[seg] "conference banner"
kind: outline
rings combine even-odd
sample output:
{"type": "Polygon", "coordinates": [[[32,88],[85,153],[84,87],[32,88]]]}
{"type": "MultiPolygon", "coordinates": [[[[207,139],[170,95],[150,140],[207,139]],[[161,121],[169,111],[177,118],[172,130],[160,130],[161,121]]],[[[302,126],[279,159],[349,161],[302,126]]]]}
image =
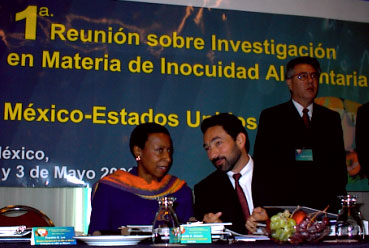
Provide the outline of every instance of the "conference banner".
{"type": "Polygon", "coordinates": [[[174,160],[170,173],[184,179],[192,187],[215,169],[204,151],[200,124],[203,119],[218,113],[227,112],[237,115],[248,131],[252,153],[260,114],[263,109],[289,100],[290,94],[285,82],[285,64],[296,56],[313,56],[321,62],[322,72],[317,102],[340,113],[344,130],[349,182],[347,190],[369,191],[368,181],[362,172],[356,156],[354,133],[357,108],[368,100],[369,53],[369,24],[320,18],[195,7],[122,1],[72,0],[24,1],[0,0],[0,187],[90,187],[102,177],[118,169],[128,170],[137,164],[129,150],[129,137],[134,127],[144,122],[156,122],[167,127],[172,136],[174,148],[174,160]]]}

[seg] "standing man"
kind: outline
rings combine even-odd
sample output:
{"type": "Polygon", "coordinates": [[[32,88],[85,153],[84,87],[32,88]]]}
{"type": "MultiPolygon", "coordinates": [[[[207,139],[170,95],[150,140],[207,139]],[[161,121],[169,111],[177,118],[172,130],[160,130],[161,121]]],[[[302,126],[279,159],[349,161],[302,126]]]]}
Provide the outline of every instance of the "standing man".
{"type": "Polygon", "coordinates": [[[194,187],[195,201],[195,217],[199,220],[209,223],[216,222],[232,222],[230,229],[240,233],[247,233],[246,227],[250,232],[255,231],[256,227],[256,221],[263,221],[267,219],[266,210],[259,208],[254,208],[254,203],[252,197],[251,185],[253,173],[253,161],[251,157],[248,153],[249,143],[247,133],[241,122],[236,116],[225,113],[210,117],[204,120],[201,125],[201,129],[203,133],[204,148],[207,153],[208,157],[217,169],[194,187]]]}
{"type": "Polygon", "coordinates": [[[340,206],[340,202],[337,196],[346,194],[347,173],[342,128],[339,113],[313,103],[318,93],[319,79],[321,71],[319,63],[316,59],[309,57],[299,57],[292,60],[287,64],[286,73],[287,78],[286,82],[291,94],[291,98],[288,102],[263,110],[260,116],[258,129],[254,149],[255,170],[254,170],[255,196],[262,196],[260,200],[263,205],[284,206],[302,205],[322,210],[329,204],[329,212],[337,213],[340,206]]]}
{"type": "Polygon", "coordinates": [[[364,104],[358,108],[357,112],[356,123],[356,133],[355,137],[356,143],[356,150],[357,152],[360,165],[364,173],[367,177],[369,180],[369,102],[365,104],[364,104]]]}

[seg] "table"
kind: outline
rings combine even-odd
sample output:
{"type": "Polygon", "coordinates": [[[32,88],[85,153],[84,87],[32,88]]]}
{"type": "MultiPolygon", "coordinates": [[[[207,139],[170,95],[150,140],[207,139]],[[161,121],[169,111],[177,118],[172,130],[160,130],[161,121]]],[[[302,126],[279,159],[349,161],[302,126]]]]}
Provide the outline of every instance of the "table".
{"type": "MultiPolygon", "coordinates": [[[[241,242],[230,244],[223,242],[218,242],[210,244],[194,244],[182,245],[176,247],[183,247],[193,248],[197,247],[204,248],[225,248],[248,247],[269,248],[296,247],[313,248],[317,247],[326,248],[365,248],[369,247],[369,239],[367,236],[366,239],[362,241],[354,243],[328,243],[324,242],[309,244],[303,244],[295,245],[287,243],[285,244],[279,244],[272,241],[241,242]]],[[[82,242],[78,242],[77,245],[58,245],[60,246],[52,245],[32,246],[28,243],[0,243],[0,248],[33,248],[37,247],[42,248],[57,248],[55,247],[64,248],[82,248],[103,247],[101,246],[90,246],[82,242]]],[[[156,247],[149,243],[143,243],[143,244],[123,246],[109,246],[109,247],[132,248],[151,248],[156,247]]],[[[169,246],[171,247],[175,247],[177,246],[169,246]]]]}

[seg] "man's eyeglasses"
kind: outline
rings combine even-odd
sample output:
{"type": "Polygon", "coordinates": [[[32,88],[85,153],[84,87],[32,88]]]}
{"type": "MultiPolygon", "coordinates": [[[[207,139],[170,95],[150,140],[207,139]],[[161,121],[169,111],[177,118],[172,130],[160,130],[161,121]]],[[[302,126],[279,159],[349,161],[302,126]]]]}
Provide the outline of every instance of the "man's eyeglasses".
{"type": "Polygon", "coordinates": [[[294,78],[293,77],[297,76],[298,79],[302,81],[304,81],[308,79],[308,78],[310,74],[311,79],[319,79],[320,74],[316,72],[309,73],[307,72],[301,72],[297,74],[291,75],[288,79],[294,78]]]}

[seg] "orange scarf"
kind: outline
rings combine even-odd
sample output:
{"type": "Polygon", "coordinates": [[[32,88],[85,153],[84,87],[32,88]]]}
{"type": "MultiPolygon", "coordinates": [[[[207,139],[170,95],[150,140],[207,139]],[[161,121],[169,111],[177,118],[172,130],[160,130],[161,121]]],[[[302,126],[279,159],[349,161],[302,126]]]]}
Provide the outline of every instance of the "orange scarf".
{"type": "Polygon", "coordinates": [[[118,170],[112,174],[108,175],[103,178],[95,185],[92,198],[100,183],[103,183],[111,186],[137,195],[143,198],[148,199],[155,199],[159,197],[174,193],[181,189],[186,183],[185,181],[178,178],[174,176],[168,174],[162,178],[160,182],[153,181],[150,183],[148,183],[142,178],[122,170],[118,170]]]}

